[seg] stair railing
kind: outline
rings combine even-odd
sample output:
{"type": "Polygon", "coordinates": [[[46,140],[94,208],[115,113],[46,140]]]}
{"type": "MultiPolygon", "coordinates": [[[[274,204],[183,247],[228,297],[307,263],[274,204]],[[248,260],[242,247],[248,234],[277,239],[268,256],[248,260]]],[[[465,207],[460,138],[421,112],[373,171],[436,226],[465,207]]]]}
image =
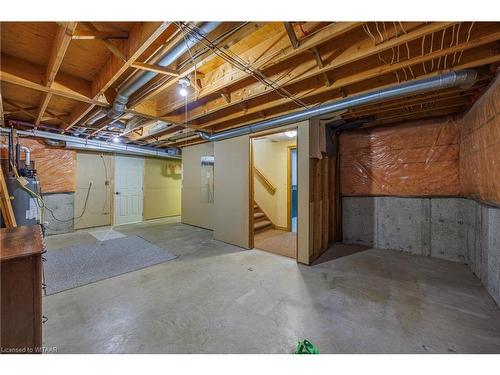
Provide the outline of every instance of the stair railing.
{"type": "Polygon", "coordinates": [[[277,189],[277,188],[258,168],[254,166],[254,170],[257,176],[263,184],[266,189],[267,190],[273,195],[274,195],[277,189]]]}

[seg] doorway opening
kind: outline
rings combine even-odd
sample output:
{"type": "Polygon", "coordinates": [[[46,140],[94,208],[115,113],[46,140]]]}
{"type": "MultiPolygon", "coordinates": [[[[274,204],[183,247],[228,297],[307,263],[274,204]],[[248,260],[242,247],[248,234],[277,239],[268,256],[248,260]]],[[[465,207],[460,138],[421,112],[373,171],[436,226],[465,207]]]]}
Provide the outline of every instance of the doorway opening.
{"type": "Polygon", "coordinates": [[[297,259],[297,219],[298,215],[297,200],[298,181],[297,176],[297,129],[288,130],[251,138],[251,145],[250,211],[250,237],[251,247],[291,258],[297,259]]]}

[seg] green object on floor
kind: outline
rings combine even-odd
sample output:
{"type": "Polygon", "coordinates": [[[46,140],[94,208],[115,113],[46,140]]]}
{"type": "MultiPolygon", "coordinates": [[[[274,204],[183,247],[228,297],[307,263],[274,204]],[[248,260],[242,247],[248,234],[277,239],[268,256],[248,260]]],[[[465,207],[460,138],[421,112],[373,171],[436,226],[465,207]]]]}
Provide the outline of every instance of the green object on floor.
{"type": "Polygon", "coordinates": [[[297,343],[297,347],[295,353],[296,354],[320,354],[319,350],[310,342],[307,340],[302,340],[304,341],[300,341],[297,343]]]}

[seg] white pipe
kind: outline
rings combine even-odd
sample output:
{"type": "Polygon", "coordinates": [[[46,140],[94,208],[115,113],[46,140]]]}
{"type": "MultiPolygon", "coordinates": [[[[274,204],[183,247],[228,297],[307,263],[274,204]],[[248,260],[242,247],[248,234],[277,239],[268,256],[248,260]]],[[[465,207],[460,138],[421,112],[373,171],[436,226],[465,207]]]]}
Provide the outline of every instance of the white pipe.
{"type": "Polygon", "coordinates": [[[30,153],[31,155],[30,149],[26,146],[21,146],[21,149],[24,150],[25,154],[25,167],[28,167],[29,169],[30,163],[30,153]]]}

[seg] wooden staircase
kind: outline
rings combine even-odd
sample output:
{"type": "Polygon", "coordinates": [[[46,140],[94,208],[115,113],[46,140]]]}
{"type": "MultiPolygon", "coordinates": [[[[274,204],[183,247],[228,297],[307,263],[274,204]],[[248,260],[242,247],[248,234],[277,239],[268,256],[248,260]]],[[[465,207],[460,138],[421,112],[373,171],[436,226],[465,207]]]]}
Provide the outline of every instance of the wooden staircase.
{"type": "Polygon", "coordinates": [[[253,215],[254,215],[253,219],[254,233],[257,233],[274,228],[274,224],[272,222],[262,210],[254,200],[253,215]]]}

